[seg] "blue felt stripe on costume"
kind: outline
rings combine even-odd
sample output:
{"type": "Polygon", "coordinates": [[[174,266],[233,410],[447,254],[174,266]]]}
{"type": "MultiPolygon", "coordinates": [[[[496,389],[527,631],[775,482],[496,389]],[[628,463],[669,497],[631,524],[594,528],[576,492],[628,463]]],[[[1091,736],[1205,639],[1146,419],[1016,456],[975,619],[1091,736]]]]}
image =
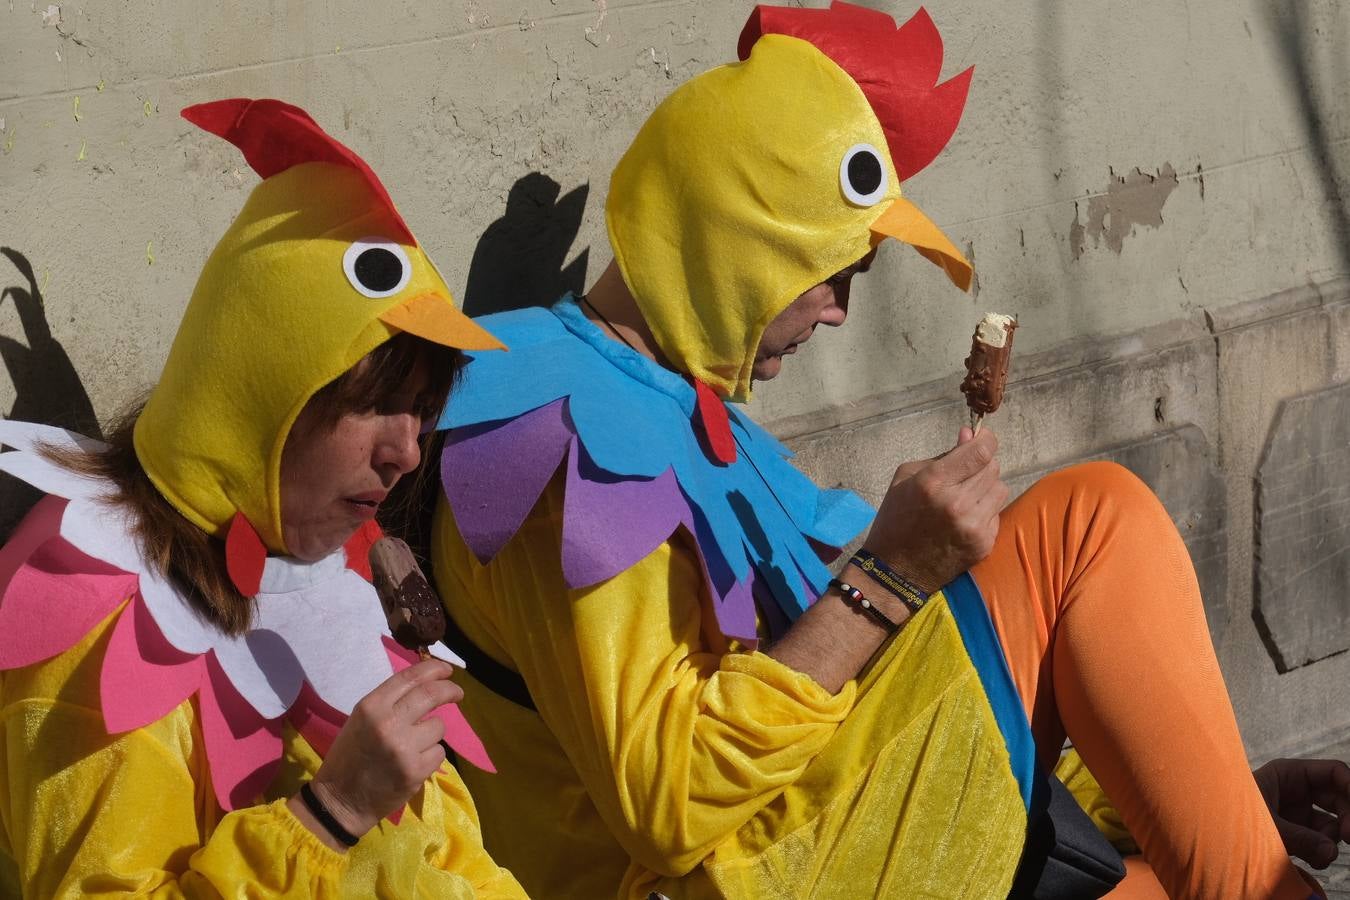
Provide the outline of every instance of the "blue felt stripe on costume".
{"type": "Polygon", "coordinates": [[[1035,744],[1027,717],[1007,663],[998,637],[979,588],[969,573],[964,573],[942,589],[968,654],[976,669],[1009,753],[1011,768],[1018,783],[1024,802],[1029,810],[1039,780],[1035,744]]]}

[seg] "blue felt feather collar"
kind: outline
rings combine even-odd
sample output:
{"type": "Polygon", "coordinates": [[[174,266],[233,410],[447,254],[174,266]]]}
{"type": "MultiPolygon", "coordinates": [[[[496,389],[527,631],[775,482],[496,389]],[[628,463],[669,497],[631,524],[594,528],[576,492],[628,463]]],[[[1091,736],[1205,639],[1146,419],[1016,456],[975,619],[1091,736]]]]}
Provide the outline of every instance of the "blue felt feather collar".
{"type": "Polygon", "coordinates": [[[830,575],[820,557],[847,543],[869,523],[873,511],[851,491],[820,489],[788,462],[791,452],[734,406],[727,406],[738,451],[736,462],[724,466],[708,458],[691,424],[696,402],[694,389],[685,379],[613,340],[588,320],[570,294],[549,309],[520,310],[489,316],[481,322],[509,346],[509,353],[475,354],[438,427],[448,431],[442,462],[443,483],[460,532],[477,557],[486,564],[515,532],[561,464],[567,466],[562,542],[564,575],[570,587],[582,588],[614,576],[644,558],[682,525],[696,538],[723,633],[746,642],[755,640],[756,597],[770,621],[795,619],[824,589],[830,575]]]}

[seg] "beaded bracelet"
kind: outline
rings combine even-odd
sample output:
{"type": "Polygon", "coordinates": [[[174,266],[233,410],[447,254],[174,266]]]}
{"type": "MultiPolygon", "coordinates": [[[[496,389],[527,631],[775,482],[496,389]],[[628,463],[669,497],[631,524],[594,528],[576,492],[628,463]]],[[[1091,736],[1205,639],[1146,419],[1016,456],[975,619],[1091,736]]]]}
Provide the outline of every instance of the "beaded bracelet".
{"type": "Polygon", "coordinates": [[[300,787],[300,796],[304,804],[315,818],[334,838],[347,847],[355,847],[359,841],[359,837],[353,835],[345,829],[322,803],[314,792],[308,780],[300,787]]]}
{"type": "Polygon", "coordinates": [[[867,574],[874,580],[893,594],[908,607],[912,614],[917,614],[928,601],[930,594],[920,589],[888,566],[874,554],[864,548],[859,550],[851,557],[850,562],[867,574]]]}
{"type": "Polygon", "coordinates": [[[890,618],[868,600],[858,588],[834,577],[829,583],[830,587],[838,589],[846,603],[860,610],[889,633],[894,634],[899,631],[901,626],[890,618]]]}

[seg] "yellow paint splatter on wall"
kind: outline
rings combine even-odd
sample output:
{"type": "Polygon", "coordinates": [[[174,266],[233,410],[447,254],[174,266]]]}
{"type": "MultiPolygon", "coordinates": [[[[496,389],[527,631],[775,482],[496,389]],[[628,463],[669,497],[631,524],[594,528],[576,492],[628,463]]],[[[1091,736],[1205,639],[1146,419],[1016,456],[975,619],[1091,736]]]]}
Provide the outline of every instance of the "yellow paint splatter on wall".
{"type": "Polygon", "coordinates": [[[146,257],[147,265],[153,265],[155,260],[153,253],[153,241],[147,242],[146,251],[146,257]]]}
{"type": "Polygon", "coordinates": [[[81,96],[77,95],[74,97],[73,108],[74,121],[78,123],[82,118],[80,111],[81,96]]]}
{"type": "Polygon", "coordinates": [[[83,139],[80,148],[76,162],[85,161],[87,153],[87,139],[83,139]]]}

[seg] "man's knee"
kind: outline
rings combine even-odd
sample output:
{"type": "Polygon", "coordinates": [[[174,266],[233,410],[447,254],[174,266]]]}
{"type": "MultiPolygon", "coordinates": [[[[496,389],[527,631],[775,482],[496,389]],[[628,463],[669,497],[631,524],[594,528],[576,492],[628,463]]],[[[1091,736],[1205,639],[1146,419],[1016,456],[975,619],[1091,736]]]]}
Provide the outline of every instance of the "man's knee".
{"type": "Polygon", "coordinates": [[[1127,498],[1141,496],[1155,499],[1153,492],[1140,478],[1127,468],[1113,461],[1095,461],[1072,465],[1053,474],[1062,476],[1069,480],[1109,496],[1127,498]]]}
{"type": "Polygon", "coordinates": [[[1077,506],[1085,503],[1097,508],[1105,506],[1127,515],[1139,513],[1151,516],[1159,514],[1171,521],[1154,492],[1135,474],[1120,464],[1110,461],[1093,461],[1069,466],[1055,471],[1036,482],[1023,496],[1038,497],[1042,503],[1057,498],[1060,503],[1077,506]]]}

